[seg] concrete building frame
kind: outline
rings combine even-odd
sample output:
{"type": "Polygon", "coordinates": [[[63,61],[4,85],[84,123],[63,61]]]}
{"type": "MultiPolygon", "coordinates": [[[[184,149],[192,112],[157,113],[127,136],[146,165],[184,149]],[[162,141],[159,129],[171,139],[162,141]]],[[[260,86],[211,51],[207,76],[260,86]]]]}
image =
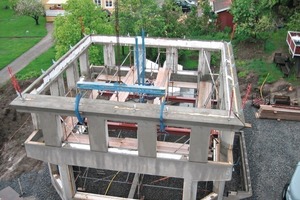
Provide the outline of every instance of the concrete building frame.
{"type": "MultiPolygon", "coordinates": [[[[158,128],[161,122],[161,99],[155,100],[151,103],[134,103],[126,100],[129,94],[125,95],[123,102],[111,97],[111,101],[96,99],[100,92],[95,90],[87,91],[85,98],[81,99],[79,107],[81,115],[87,120],[88,134],[79,134],[72,132],[78,121],[75,116],[74,107],[76,103],[75,94],[79,92],[76,86],[80,78],[84,76],[87,81],[99,81],[101,76],[113,78],[113,74],[119,70],[131,77],[135,77],[134,67],[116,66],[115,46],[117,45],[117,38],[113,36],[90,35],[85,37],[71,49],[23,92],[23,98],[17,98],[11,103],[18,111],[31,113],[34,127],[33,132],[25,143],[27,156],[48,163],[53,185],[62,199],[124,199],[122,198],[81,192],[76,190],[74,175],[72,166],[80,166],[153,175],[175,177],[184,179],[183,190],[183,200],[196,199],[198,181],[213,181],[213,191],[212,196],[218,199],[223,199],[225,182],[231,180],[233,163],[232,150],[234,133],[242,129],[245,125],[238,84],[234,59],[231,44],[226,42],[155,38],[145,38],[145,48],[158,48],[166,50],[166,62],[164,66],[156,70],[149,71],[157,80],[163,77],[156,85],[166,88],[166,97],[171,96],[170,88],[170,81],[179,87],[189,87],[197,90],[194,107],[184,107],[168,105],[163,109],[163,122],[166,127],[172,127],[178,130],[189,130],[190,139],[188,144],[179,144],[157,140],[158,128]],[[199,51],[198,71],[178,70],[178,53],[180,49],[199,51]],[[112,122],[124,122],[134,125],[137,132],[137,138],[114,138],[109,136],[108,130],[112,122]],[[90,65],[88,52],[91,45],[103,45],[104,66],[96,66],[90,65]],[[210,60],[212,52],[218,52],[220,56],[220,69],[218,74],[214,74],[211,69],[210,60]],[[211,136],[213,132],[218,132],[218,145],[214,146],[210,155],[211,136]],[[211,102],[215,102],[215,106],[211,106],[211,102]]],[[[118,37],[119,45],[135,48],[135,37],[118,37]]],[[[133,199],[137,178],[127,199],[133,199]]]]}

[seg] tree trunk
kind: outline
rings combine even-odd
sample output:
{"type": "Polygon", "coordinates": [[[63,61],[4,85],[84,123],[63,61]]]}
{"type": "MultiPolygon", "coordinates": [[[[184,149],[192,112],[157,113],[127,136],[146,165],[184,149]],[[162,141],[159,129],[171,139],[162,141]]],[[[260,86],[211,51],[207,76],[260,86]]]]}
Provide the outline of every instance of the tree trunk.
{"type": "Polygon", "coordinates": [[[33,18],[35,21],[36,25],[39,25],[39,16],[35,16],[37,15],[33,16],[33,18]]]}

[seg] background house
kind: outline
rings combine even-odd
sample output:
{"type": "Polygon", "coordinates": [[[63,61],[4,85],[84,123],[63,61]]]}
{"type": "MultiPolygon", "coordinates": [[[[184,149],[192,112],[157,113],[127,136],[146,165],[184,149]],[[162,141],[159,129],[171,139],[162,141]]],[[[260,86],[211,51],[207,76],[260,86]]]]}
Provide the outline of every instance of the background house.
{"type": "Polygon", "coordinates": [[[215,14],[216,12],[217,16],[217,23],[219,26],[220,30],[224,30],[225,27],[230,27],[232,31],[233,29],[234,24],[233,21],[233,16],[229,11],[230,8],[232,3],[232,0],[211,0],[211,6],[215,14]]]}
{"type": "MultiPolygon", "coordinates": [[[[53,22],[56,16],[61,15],[63,15],[65,11],[63,7],[64,4],[66,4],[67,0],[42,0],[42,4],[43,3],[46,15],[46,21],[49,22],[53,22]]],[[[109,11],[110,13],[113,11],[114,7],[114,1],[116,0],[92,0],[95,4],[105,10],[109,11]]]]}

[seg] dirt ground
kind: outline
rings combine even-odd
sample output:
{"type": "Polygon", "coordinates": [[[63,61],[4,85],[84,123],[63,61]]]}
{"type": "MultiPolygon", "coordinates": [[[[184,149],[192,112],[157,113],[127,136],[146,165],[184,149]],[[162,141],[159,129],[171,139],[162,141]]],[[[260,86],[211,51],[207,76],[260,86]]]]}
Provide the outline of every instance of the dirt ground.
{"type": "MultiPolygon", "coordinates": [[[[8,84],[1,88],[0,89],[0,154],[0,180],[5,180],[17,176],[26,171],[31,171],[33,167],[38,169],[41,165],[43,163],[26,157],[25,147],[24,149],[23,143],[28,137],[31,133],[33,129],[30,114],[17,112],[14,108],[10,107],[9,104],[13,99],[17,97],[16,93],[11,83],[9,81],[8,84]]],[[[25,89],[33,81],[29,80],[30,81],[23,81],[19,82],[21,89],[25,89]]]]}

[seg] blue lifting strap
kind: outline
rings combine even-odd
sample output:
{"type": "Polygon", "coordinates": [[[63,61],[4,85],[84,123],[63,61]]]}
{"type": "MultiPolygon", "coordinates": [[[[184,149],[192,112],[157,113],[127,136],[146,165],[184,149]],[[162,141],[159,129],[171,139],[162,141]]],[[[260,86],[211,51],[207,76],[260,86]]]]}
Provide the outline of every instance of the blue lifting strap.
{"type": "Polygon", "coordinates": [[[75,104],[75,114],[79,122],[79,123],[84,124],[84,121],[79,112],[79,105],[81,97],[82,96],[81,93],[79,93],[76,95],[75,104]]]}
{"type": "Polygon", "coordinates": [[[165,126],[163,116],[165,101],[166,100],[163,100],[160,107],[160,132],[165,132],[165,126]]]}

